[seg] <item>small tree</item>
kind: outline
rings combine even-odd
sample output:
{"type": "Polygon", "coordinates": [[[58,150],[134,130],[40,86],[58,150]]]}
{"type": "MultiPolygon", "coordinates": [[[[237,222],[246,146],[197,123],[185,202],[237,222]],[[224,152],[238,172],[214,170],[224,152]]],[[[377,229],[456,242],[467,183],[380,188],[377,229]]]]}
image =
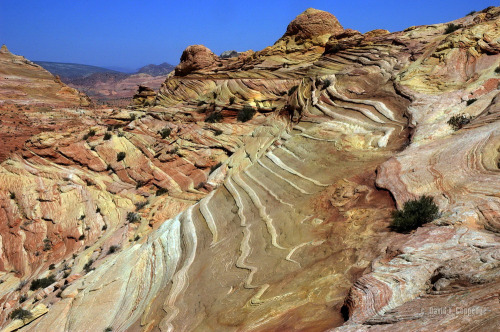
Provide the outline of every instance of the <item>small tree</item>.
{"type": "Polygon", "coordinates": [[[445,34],[449,34],[463,27],[460,25],[456,25],[452,23],[451,23],[449,24],[448,24],[446,29],[445,30],[445,34]]]}
{"type": "Polygon", "coordinates": [[[239,111],[237,116],[237,120],[241,122],[246,122],[253,118],[256,112],[253,108],[247,105],[245,105],[242,110],[239,111]]]}
{"type": "Polygon", "coordinates": [[[450,118],[447,123],[456,131],[460,129],[467,124],[470,123],[473,118],[472,116],[467,116],[463,114],[458,114],[460,115],[455,115],[450,118]]]}
{"type": "Polygon", "coordinates": [[[390,226],[392,230],[399,232],[408,232],[434,220],[438,217],[439,210],[432,197],[424,195],[418,199],[408,201],[404,203],[403,209],[394,211],[392,215],[393,220],[390,226]]]}
{"type": "Polygon", "coordinates": [[[118,152],[117,155],[117,160],[118,162],[124,160],[125,156],[126,158],[126,153],[122,151],[123,152],[118,152]]]}
{"type": "Polygon", "coordinates": [[[22,308],[17,308],[10,314],[10,318],[13,319],[22,319],[20,320],[28,319],[32,317],[32,313],[29,311],[22,308]]]}
{"type": "Polygon", "coordinates": [[[164,139],[169,136],[170,136],[171,132],[171,129],[168,127],[166,127],[164,128],[158,132],[161,136],[163,140],[164,139]]]}

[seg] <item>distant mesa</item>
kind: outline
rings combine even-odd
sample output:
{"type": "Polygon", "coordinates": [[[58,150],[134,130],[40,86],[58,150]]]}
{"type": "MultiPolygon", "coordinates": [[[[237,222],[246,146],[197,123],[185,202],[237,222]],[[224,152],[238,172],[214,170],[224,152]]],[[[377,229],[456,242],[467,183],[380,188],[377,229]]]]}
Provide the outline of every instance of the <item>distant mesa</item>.
{"type": "Polygon", "coordinates": [[[218,56],[222,59],[226,59],[231,58],[238,57],[240,53],[234,50],[227,50],[220,54],[222,55],[218,56]]]}
{"type": "Polygon", "coordinates": [[[155,77],[158,76],[165,76],[169,73],[175,69],[175,66],[170,64],[166,62],[165,62],[158,65],[152,64],[150,64],[140,68],[137,72],[138,73],[144,73],[155,77]]]}

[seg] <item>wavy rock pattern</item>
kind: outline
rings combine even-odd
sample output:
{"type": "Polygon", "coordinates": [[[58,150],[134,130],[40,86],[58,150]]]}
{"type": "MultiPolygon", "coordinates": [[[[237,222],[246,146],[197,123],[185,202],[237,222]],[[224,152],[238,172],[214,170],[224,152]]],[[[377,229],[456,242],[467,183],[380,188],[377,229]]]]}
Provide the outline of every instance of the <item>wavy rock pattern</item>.
{"type": "MultiPolygon", "coordinates": [[[[337,330],[451,329],[498,329],[499,219],[499,174],[498,77],[494,69],[499,65],[498,32],[500,8],[492,8],[457,21],[464,28],[444,36],[445,25],[414,27],[393,34],[378,30],[363,35],[350,30],[304,41],[288,36],[262,51],[242,53],[236,58],[207,61],[167,78],[147,115],[128,124],[123,135],[104,143],[102,128],[86,142],[52,137],[31,142],[19,155],[1,165],[7,185],[2,192],[5,220],[26,210],[26,218],[38,216],[38,209],[28,210],[26,205],[41,197],[44,202],[51,199],[39,180],[50,178],[52,187],[60,183],[62,170],[72,169],[81,194],[70,201],[92,202],[91,195],[99,195],[101,201],[122,202],[124,208],[111,210],[123,217],[113,217],[113,238],[121,238],[122,249],[116,255],[104,255],[98,239],[80,254],[72,271],[83,275],[65,277],[70,283],[60,294],[43,300],[42,293],[52,294],[64,277],[33,296],[41,303],[52,301],[47,313],[20,331],[54,331],[121,330],[200,331],[337,330]],[[410,234],[397,234],[386,230],[392,209],[409,199],[425,194],[434,196],[442,212],[440,219],[410,234]],[[142,212],[141,226],[121,225],[137,194],[151,197],[151,207],[142,212]],[[466,112],[476,117],[455,133],[446,123],[452,115],[466,112]],[[234,119],[245,106],[258,111],[249,122],[239,123],[234,119]],[[152,186],[169,189],[168,201],[153,198],[152,186]],[[31,179],[35,193],[20,189],[21,175],[31,179]],[[129,242],[128,227],[142,231],[143,240],[129,242]],[[431,308],[446,305],[456,309],[445,318],[431,308]],[[455,308],[481,310],[474,319],[466,318],[455,308]],[[159,140],[157,132],[168,125],[173,137],[159,140]],[[216,111],[223,119],[213,124],[202,122],[216,111]],[[8,192],[15,188],[15,195],[27,203],[13,205],[8,192]],[[92,257],[91,269],[85,275],[80,267],[92,257]],[[117,151],[128,151],[123,162],[116,161],[117,151]],[[96,180],[93,186],[86,184],[83,176],[96,180]],[[208,175],[216,160],[223,164],[208,175]],[[105,174],[109,163],[116,174],[105,174]],[[173,214],[175,204],[184,211],[173,214]],[[158,215],[168,215],[161,224],[158,215]],[[467,65],[455,68],[467,58],[467,65]]],[[[0,286],[4,311],[3,322],[23,290],[16,291],[15,275],[9,273],[0,286]]],[[[47,274],[45,262],[34,272],[27,260],[9,253],[3,261],[19,261],[27,278],[47,274]]],[[[0,231],[2,238],[13,229],[0,231]]],[[[193,53],[186,60],[199,58],[193,53]]]]}

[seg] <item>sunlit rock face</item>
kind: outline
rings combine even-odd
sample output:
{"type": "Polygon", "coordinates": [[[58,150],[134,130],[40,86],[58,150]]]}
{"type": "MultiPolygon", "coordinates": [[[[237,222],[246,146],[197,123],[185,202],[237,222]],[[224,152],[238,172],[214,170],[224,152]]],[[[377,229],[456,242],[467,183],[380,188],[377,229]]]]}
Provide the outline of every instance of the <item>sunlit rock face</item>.
{"type": "Polygon", "coordinates": [[[342,28],[331,14],[311,9],[298,16],[281,40],[260,52],[245,51],[234,58],[220,59],[203,46],[192,46],[185,51],[179,68],[167,78],[156,98],[154,107],[138,108],[133,118],[125,111],[102,114],[103,122],[120,123],[121,129],[111,129],[112,138],[105,139],[107,127],[97,124],[93,136],[80,129],[70,129],[64,134],[45,133],[32,138],[25,148],[3,163],[0,172],[2,271],[0,289],[3,327],[25,331],[101,331],[109,327],[117,331],[268,331],[461,330],[499,330],[500,139],[498,86],[500,82],[499,27],[500,8],[489,9],[453,22],[462,28],[445,34],[446,24],[415,27],[394,34],[379,29],[365,34],[342,28]],[[389,231],[391,212],[406,201],[424,195],[432,196],[442,212],[437,220],[407,235],[389,231]],[[32,292],[18,282],[51,275],[56,277],[53,284],[32,292]],[[451,116],[464,113],[473,117],[471,122],[456,132],[447,123],[451,116]],[[11,321],[7,315],[21,305],[40,319],[11,321]],[[325,19],[328,23],[325,32],[308,29],[325,19]],[[248,122],[238,121],[244,112],[250,113],[248,122]],[[52,247],[43,252],[44,244],[47,237],[52,247]],[[118,152],[127,152],[119,161],[118,152]]]}

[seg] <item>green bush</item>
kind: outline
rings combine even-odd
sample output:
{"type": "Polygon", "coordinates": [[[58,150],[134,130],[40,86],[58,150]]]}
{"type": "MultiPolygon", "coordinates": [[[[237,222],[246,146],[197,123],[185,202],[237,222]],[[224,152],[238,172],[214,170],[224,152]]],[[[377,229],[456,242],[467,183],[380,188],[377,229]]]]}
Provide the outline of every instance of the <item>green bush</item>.
{"type": "Polygon", "coordinates": [[[117,160],[118,162],[124,160],[125,156],[126,158],[126,153],[122,151],[122,152],[117,153],[117,160]]]}
{"type": "Polygon", "coordinates": [[[418,199],[408,201],[404,203],[403,209],[394,211],[392,215],[393,219],[390,228],[398,232],[407,232],[416,229],[424,224],[432,221],[438,217],[439,210],[432,197],[424,195],[418,199]]]}
{"type": "Polygon", "coordinates": [[[111,139],[112,135],[111,133],[107,132],[106,132],[103,139],[106,140],[107,140],[111,139]]]}
{"type": "Polygon", "coordinates": [[[156,196],[161,196],[168,193],[168,189],[164,188],[158,188],[156,192],[156,196]]]}
{"type": "Polygon", "coordinates": [[[129,223],[133,223],[138,222],[142,219],[141,218],[139,214],[134,212],[128,212],[126,218],[126,219],[129,223]]]}
{"type": "Polygon", "coordinates": [[[445,34],[449,34],[463,27],[460,25],[456,25],[452,23],[451,23],[449,24],[448,24],[446,29],[445,30],[445,34]]]}
{"type": "Polygon", "coordinates": [[[91,259],[84,265],[83,270],[87,273],[93,270],[95,269],[93,268],[92,267],[92,263],[93,265],[94,261],[95,260],[91,259]]]}
{"type": "Polygon", "coordinates": [[[475,102],[477,99],[473,98],[475,99],[471,99],[467,100],[466,105],[467,103],[467,107],[468,106],[475,102]]]}
{"type": "Polygon", "coordinates": [[[255,114],[256,112],[253,108],[247,105],[245,105],[242,110],[239,111],[237,115],[237,120],[241,122],[245,122],[251,120],[255,114]]]}
{"type": "Polygon", "coordinates": [[[27,319],[32,317],[32,313],[29,311],[21,308],[17,308],[10,314],[10,318],[13,319],[20,319],[22,320],[27,319]]]}
{"type": "Polygon", "coordinates": [[[112,254],[116,252],[118,250],[119,250],[120,247],[116,245],[113,245],[109,247],[108,254],[112,254]]]}
{"type": "Polygon", "coordinates": [[[213,123],[222,121],[223,119],[223,117],[221,113],[219,112],[212,112],[211,114],[206,117],[205,122],[213,123]]]}
{"type": "Polygon", "coordinates": [[[171,129],[167,127],[164,128],[158,132],[161,136],[163,140],[164,139],[169,136],[170,136],[171,132],[171,129]]]}
{"type": "Polygon", "coordinates": [[[54,276],[51,275],[45,278],[37,279],[33,280],[30,286],[30,290],[34,291],[40,288],[45,288],[49,286],[55,282],[56,281],[54,276]]]}
{"type": "Polygon", "coordinates": [[[448,121],[447,123],[456,131],[460,129],[471,121],[474,118],[471,116],[467,116],[463,114],[459,114],[459,115],[452,116],[448,121]]]}

